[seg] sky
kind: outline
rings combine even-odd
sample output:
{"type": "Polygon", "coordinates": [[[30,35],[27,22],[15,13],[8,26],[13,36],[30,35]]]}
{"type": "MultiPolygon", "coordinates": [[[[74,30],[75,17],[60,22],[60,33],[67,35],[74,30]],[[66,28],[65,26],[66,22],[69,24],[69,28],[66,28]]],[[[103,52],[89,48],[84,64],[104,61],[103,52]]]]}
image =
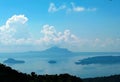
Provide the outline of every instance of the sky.
{"type": "Polygon", "coordinates": [[[119,6],[120,0],[67,0],[0,0],[0,52],[17,52],[36,51],[40,51],[51,47],[56,46],[69,49],[69,50],[77,52],[120,52],[120,4],[119,6]]]}

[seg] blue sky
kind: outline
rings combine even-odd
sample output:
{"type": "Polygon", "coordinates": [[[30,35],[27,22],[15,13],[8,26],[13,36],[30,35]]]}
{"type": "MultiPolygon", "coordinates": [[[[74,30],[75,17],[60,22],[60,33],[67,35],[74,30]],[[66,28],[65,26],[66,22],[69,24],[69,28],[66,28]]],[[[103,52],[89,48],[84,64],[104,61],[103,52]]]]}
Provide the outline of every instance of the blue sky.
{"type": "Polygon", "coordinates": [[[39,50],[43,50],[53,46],[57,46],[66,48],[73,51],[92,52],[96,51],[97,52],[105,52],[103,51],[110,52],[119,52],[120,50],[120,4],[119,6],[120,0],[85,0],[59,0],[61,1],[53,0],[7,0],[9,1],[4,0],[0,0],[0,52],[19,52],[35,50],[35,51],[39,50]]]}

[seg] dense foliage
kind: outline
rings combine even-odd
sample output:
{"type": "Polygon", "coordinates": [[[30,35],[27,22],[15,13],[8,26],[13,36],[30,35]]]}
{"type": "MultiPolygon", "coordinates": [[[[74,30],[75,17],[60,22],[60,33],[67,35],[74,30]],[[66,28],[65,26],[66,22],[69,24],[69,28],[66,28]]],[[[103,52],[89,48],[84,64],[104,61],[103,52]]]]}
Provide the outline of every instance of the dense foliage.
{"type": "Polygon", "coordinates": [[[79,78],[75,76],[72,76],[68,74],[53,75],[38,75],[34,73],[36,72],[32,72],[31,74],[25,74],[12,69],[9,67],[2,64],[0,64],[0,82],[81,82],[83,81],[79,78]]]}
{"type": "Polygon", "coordinates": [[[91,78],[83,79],[83,82],[120,82],[120,75],[112,75],[114,76],[105,77],[101,77],[91,78]]]}
{"type": "Polygon", "coordinates": [[[102,77],[90,78],[82,79],[82,80],[79,78],[75,76],[72,76],[68,74],[53,75],[38,75],[34,72],[30,73],[32,74],[27,74],[19,72],[15,70],[14,70],[11,68],[2,64],[0,64],[0,82],[120,82],[120,75],[116,75],[107,77],[102,77]]]}

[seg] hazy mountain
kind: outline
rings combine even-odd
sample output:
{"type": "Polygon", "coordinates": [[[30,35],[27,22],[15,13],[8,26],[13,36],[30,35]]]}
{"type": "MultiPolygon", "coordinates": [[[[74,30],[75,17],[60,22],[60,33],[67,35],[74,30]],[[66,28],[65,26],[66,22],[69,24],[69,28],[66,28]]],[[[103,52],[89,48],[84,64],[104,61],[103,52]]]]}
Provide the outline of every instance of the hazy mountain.
{"type": "Polygon", "coordinates": [[[71,51],[69,51],[69,50],[65,48],[60,48],[55,46],[53,47],[52,47],[41,52],[53,53],[71,53],[71,51]]]}
{"type": "Polygon", "coordinates": [[[28,53],[32,54],[32,53],[36,54],[45,55],[55,55],[53,56],[58,55],[69,55],[73,53],[67,49],[54,46],[54,47],[49,48],[43,51],[31,51],[28,53]]]}

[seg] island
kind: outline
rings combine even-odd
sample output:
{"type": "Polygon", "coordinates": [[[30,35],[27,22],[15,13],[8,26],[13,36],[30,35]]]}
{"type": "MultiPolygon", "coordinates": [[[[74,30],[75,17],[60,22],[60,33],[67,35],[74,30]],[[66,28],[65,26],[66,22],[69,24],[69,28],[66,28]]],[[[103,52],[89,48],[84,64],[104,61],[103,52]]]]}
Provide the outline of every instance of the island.
{"type": "Polygon", "coordinates": [[[58,63],[54,60],[52,60],[48,61],[49,64],[53,64],[58,63]]]}
{"type": "Polygon", "coordinates": [[[89,78],[82,78],[67,74],[61,74],[57,75],[59,74],[53,75],[47,75],[49,74],[43,75],[38,75],[34,72],[31,72],[31,74],[22,73],[22,72],[15,70],[8,66],[4,65],[0,63],[0,82],[120,82],[120,74],[118,75],[114,75],[101,77],[89,78]]]}
{"type": "Polygon", "coordinates": [[[16,60],[12,58],[8,58],[7,60],[3,61],[3,63],[8,64],[21,64],[26,62],[22,60],[16,60]]]}
{"type": "Polygon", "coordinates": [[[79,60],[76,62],[74,63],[78,65],[80,64],[84,65],[93,64],[120,64],[120,56],[97,56],[95,57],[91,57],[80,60],[79,60]]]}

